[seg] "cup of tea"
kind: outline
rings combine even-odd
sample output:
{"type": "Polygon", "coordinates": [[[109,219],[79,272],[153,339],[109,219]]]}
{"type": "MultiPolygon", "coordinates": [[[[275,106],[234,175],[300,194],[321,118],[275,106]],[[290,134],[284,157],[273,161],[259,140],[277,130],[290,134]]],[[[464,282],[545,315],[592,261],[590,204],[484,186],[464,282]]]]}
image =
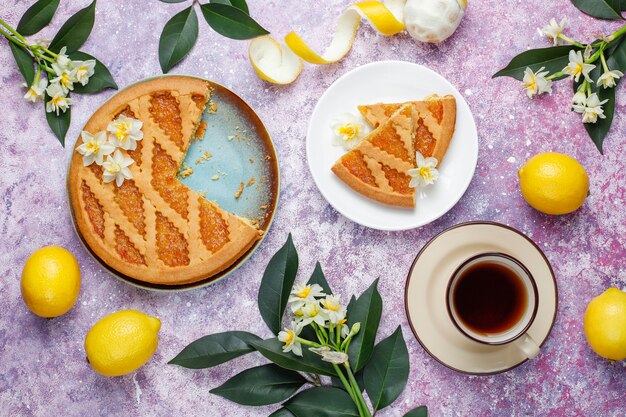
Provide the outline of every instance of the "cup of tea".
{"type": "Polygon", "coordinates": [[[511,256],[501,253],[491,252],[479,254],[468,259],[457,268],[448,283],[446,299],[448,312],[452,321],[461,333],[477,342],[490,345],[502,345],[511,344],[518,348],[529,360],[538,355],[540,347],[527,332],[535,318],[538,306],[538,293],[535,281],[528,269],[520,262],[511,256]]]}

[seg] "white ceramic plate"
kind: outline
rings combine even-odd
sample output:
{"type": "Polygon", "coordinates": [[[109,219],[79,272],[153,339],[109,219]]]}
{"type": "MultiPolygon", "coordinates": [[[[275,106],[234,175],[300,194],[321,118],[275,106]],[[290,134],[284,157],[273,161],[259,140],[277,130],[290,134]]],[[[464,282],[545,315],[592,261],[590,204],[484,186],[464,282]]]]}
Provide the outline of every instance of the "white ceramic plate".
{"type": "Polygon", "coordinates": [[[527,361],[519,349],[510,344],[492,346],[476,342],[463,335],[452,322],[446,307],[446,293],[449,280],[456,269],[466,260],[480,253],[491,252],[504,253],[516,259],[526,267],[533,277],[537,286],[539,302],[536,317],[527,332],[540,346],[544,344],[553,326],[557,309],[558,298],[556,282],[549,262],[538,246],[520,232],[505,225],[487,222],[471,222],[453,226],[436,236],[423,247],[417,256],[409,272],[405,290],[405,306],[409,323],[415,336],[426,351],[443,365],[460,372],[477,375],[493,374],[507,371],[527,361]]]}
{"type": "Polygon", "coordinates": [[[359,67],[342,76],[330,86],[317,103],[309,124],[306,143],[308,164],[317,187],[329,203],[339,212],[353,221],[370,228],[392,231],[406,230],[422,226],[436,220],[450,210],[460,199],[469,185],[473,176],[478,156],[478,139],[476,127],[469,106],[458,91],[444,78],[430,69],[417,64],[399,61],[381,61],[359,67]],[[457,104],[456,130],[446,155],[439,169],[440,173],[439,180],[433,185],[426,188],[416,194],[416,208],[410,209],[388,206],[369,199],[354,191],[331,172],[331,166],[346,152],[343,148],[332,144],[332,133],[330,124],[333,119],[345,113],[359,114],[357,105],[381,102],[401,102],[421,99],[435,93],[440,95],[451,94],[456,98],[457,104]]]}

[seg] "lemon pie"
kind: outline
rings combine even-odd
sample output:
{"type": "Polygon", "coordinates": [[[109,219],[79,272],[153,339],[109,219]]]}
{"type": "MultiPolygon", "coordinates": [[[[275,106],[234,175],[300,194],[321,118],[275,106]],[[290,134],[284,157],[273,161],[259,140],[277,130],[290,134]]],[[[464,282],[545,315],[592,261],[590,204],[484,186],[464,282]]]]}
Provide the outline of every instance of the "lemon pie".
{"type": "Polygon", "coordinates": [[[409,186],[411,178],[407,171],[416,167],[415,155],[417,151],[425,157],[434,157],[440,163],[446,152],[454,132],[456,120],[456,103],[453,96],[431,96],[422,101],[388,104],[381,103],[369,105],[359,106],[359,110],[369,124],[375,129],[350,151],[341,157],[331,168],[334,173],[351,188],[369,198],[390,205],[405,207],[415,207],[415,189],[409,186]]]}
{"type": "Polygon", "coordinates": [[[107,130],[107,125],[121,116],[138,120],[142,123],[143,139],[136,142],[136,148],[125,150],[133,162],[128,168],[131,174],[119,187],[115,182],[103,182],[103,167],[97,164],[85,165],[78,151],[73,154],[69,177],[70,199],[78,228],[86,243],[96,256],[117,272],[136,280],[160,285],[176,285],[196,282],[212,276],[227,268],[248,251],[261,235],[259,229],[246,219],[231,214],[181,183],[177,176],[188,147],[200,125],[202,114],[210,99],[212,89],[209,82],[185,77],[166,77],[135,85],[117,94],[96,112],[87,123],[84,130],[93,133],[107,130]]]}

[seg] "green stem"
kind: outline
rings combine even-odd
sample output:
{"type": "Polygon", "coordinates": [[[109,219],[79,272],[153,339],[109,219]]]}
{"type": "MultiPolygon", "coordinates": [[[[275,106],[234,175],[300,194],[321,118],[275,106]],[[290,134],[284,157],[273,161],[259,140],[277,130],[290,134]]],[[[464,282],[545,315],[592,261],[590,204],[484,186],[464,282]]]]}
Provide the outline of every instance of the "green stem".
{"type": "Polygon", "coordinates": [[[565,73],[561,71],[552,74],[546,77],[547,80],[551,80],[555,78],[561,77],[561,76],[565,75],[565,73]]]}
{"type": "Polygon", "coordinates": [[[45,60],[46,61],[53,64],[57,61],[49,57],[44,54],[42,54],[38,51],[36,51],[35,54],[38,57],[45,60]]]}
{"type": "Polygon", "coordinates": [[[558,37],[559,38],[569,43],[579,47],[582,48],[586,47],[581,43],[570,38],[566,36],[559,32],[558,37]]]}
{"type": "Polygon", "coordinates": [[[16,38],[23,42],[24,45],[28,45],[28,43],[25,38],[21,35],[14,29],[2,19],[0,17],[0,25],[4,26],[7,30],[13,34],[16,38]]]}
{"type": "Polygon", "coordinates": [[[372,416],[369,410],[361,393],[361,391],[355,378],[351,370],[349,362],[345,362],[344,367],[346,368],[349,380],[354,390],[359,402],[361,403],[362,407],[366,413],[364,417],[372,417],[372,416]]]}
{"type": "Polygon", "coordinates": [[[354,391],[354,387],[350,384],[337,364],[333,364],[333,368],[334,368],[338,376],[345,388],[348,393],[357,407],[360,417],[366,417],[366,415],[359,400],[354,391]]]}
{"type": "Polygon", "coordinates": [[[17,39],[15,37],[1,29],[0,30],[0,34],[1,34],[9,41],[23,48],[26,48],[24,44],[17,39]]]}
{"type": "Polygon", "coordinates": [[[298,342],[305,345],[317,348],[320,348],[324,346],[322,345],[305,339],[299,338],[301,337],[296,337],[296,342],[298,342]]]}
{"type": "Polygon", "coordinates": [[[618,38],[625,34],[626,34],[626,25],[622,26],[622,27],[612,34],[607,38],[608,43],[611,43],[618,38]]]}
{"type": "Polygon", "coordinates": [[[605,54],[604,56],[603,50],[600,55],[600,59],[601,59],[602,66],[605,72],[609,72],[610,71],[606,61],[605,54]]]}
{"type": "Polygon", "coordinates": [[[313,321],[312,326],[313,328],[319,341],[323,344],[327,344],[327,337],[324,331],[314,322],[313,321]]]}

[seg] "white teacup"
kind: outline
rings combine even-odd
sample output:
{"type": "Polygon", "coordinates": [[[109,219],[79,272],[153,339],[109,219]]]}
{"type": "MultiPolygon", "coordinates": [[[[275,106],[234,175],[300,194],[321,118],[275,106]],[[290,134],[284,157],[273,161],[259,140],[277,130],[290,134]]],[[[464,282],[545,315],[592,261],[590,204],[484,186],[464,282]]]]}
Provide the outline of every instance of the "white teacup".
{"type": "MultiPolygon", "coordinates": [[[[531,359],[537,356],[540,350],[539,346],[527,332],[535,318],[538,306],[538,293],[535,281],[528,269],[520,262],[511,256],[501,253],[491,252],[477,255],[468,259],[459,266],[452,276],[448,284],[446,299],[447,308],[451,319],[460,332],[469,338],[477,342],[490,345],[500,345],[511,344],[518,348],[527,358],[531,359]],[[481,284],[476,283],[476,288],[472,288],[472,282],[464,283],[462,290],[466,292],[465,298],[474,291],[476,296],[470,303],[479,304],[478,308],[491,302],[495,303],[504,301],[492,299],[498,294],[488,294],[482,286],[489,282],[496,283],[505,275],[517,292],[512,302],[519,302],[524,304],[516,308],[520,313],[516,314],[516,320],[497,331],[488,331],[469,325],[467,318],[463,317],[463,310],[469,308],[456,305],[455,300],[456,291],[459,290],[461,281],[472,272],[476,276],[490,273],[486,271],[475,272],[481,264],[485,269],[491,268],[502,272],[493,272],[491,277],[484,276],[486,280],[481,284]],[[517,296],[518,292],[522,297],[517,296]]],[[[475,281],[483,278],[469,278],[475,281]]],[[[507,298],[513,297],[509,291],[507,298]]]]}

